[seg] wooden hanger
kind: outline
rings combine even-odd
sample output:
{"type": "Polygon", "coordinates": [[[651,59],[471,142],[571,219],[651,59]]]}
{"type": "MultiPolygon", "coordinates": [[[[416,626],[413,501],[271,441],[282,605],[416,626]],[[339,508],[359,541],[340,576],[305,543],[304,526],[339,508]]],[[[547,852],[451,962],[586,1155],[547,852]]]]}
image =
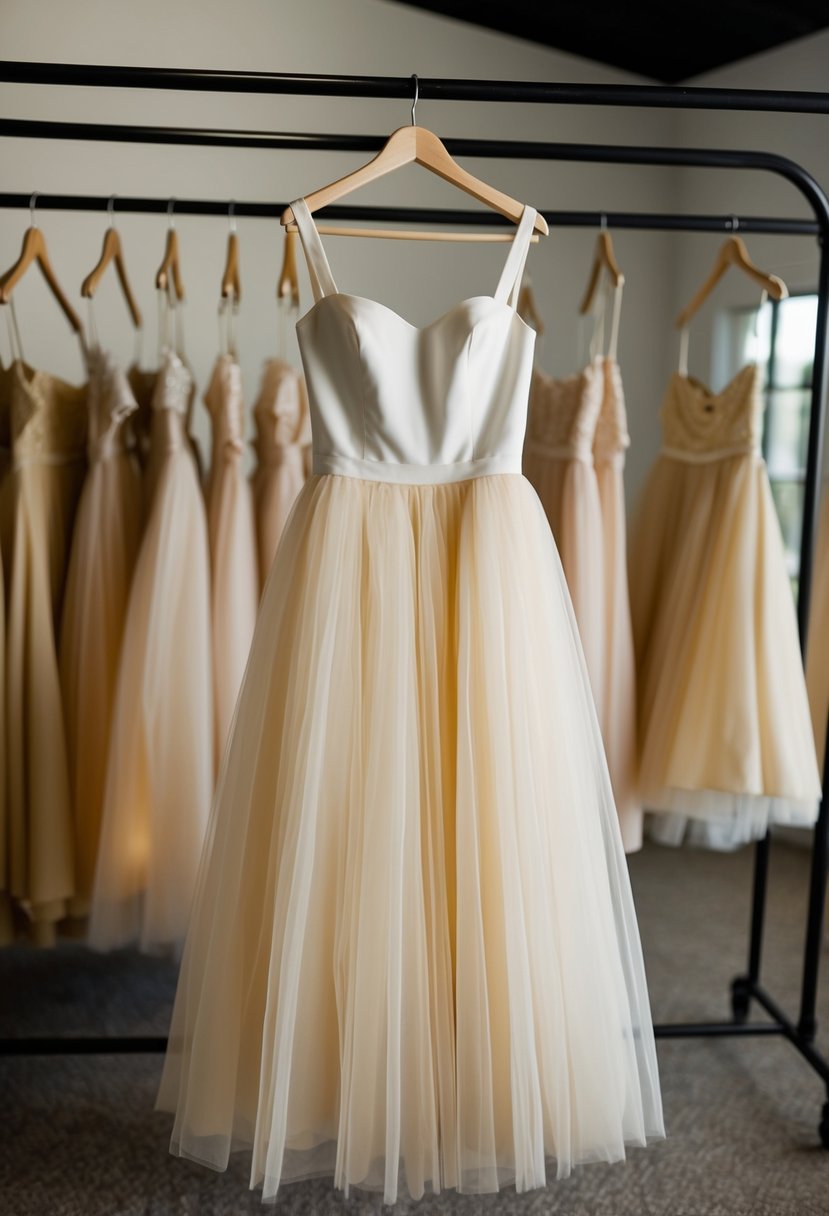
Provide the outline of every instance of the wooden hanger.
{"type": "Polygon", "coordinates": [[[280,272],[277,288],[277,301],[287,300],[292,307],[299,309],[300,301],[296,254],[296,246],[299,234],[294,230],[288,230],[285,235],[282,266],[280,272]]]}
{"type": "Polygon", "coordinates": [[[114,201],[114,195],[109,201],[107,209],[110,216],[110,224],[105,234],[101,255],[95,267],[84,280],[81,287],[82,298],[92,299],[103,275],[110,264],[114,263],[118,279],[130,313],[134,327],[140,330],[142,326],[142,317],[129,283],[125,264],[120,236],[112,220],[114,201]]]}
{"type": "Polygon", "coordinates": [[[51,265],[45,239],[42,232],[34,223],[34,209],[36,194],[32,194],[30,205],[31,221],[30,226],[25,232],[20,256],[10,269],[0,278],[0,304],[9,304],[15,287],[34,263],[38,265],[52,293],[65,315],[71,327],[76,334],[83,335],[83,329],[81,321],[59,284],[51,265]]]}
{"type": "Polygon", "coordinates": [[[517,308],[518,313],[536,332],[539,337],[543,335],[545,328],[543,320],[538,310],[529,276],[525,275],[524,283],[519,292],[517,308]]]}
{"type": "Polygon", "coordinates": [[[778,276],[761,271],[751,260],[744,242],[736,234],[728,237],[719,250],[712,270],[693,298],[677,317],[676,328],[684,328],[709,296],[729,268],[733,266],[741,270],[766,291],[771,298],[778,300],[788,297],[788,290],[785,284],[778,276]]]}
{"type": "Polygon", "coordinates": [[[588,313],[593,303],[599,284],[602,271],[607,271],[615,288],[624,285],[625,279],[616,259],[611,236],[605,225],[604,216],[602,222],[602,228],[597,239],[593,263],[585,293],[579,308],[580,316],[588,313]]]}
{"type": "Polygon", "coordinates": [[[184,300],[185,294],[181,275],[179,247],[173,216],[174,199],[171,199],[168,205],[167,213],[169,217],[169,225],[166,240],[163,260],[156,275],[155,282],[156,288],[167,292],[172,302],[184,300]]]}
{"type": "Polygon", "coordinates": [[[235,204],[231,202],[229,206],[229,215],[230,231],[228,239],[226,259],[221,285],[221,298],[230,300],[238,306],[241,298],[241,292],[239,266],[239,246],[234,215],[235,204]]]}
{"type": "MultiPolygon", "coordinates": [[[[417,100],[417,76],[414,76],[415,95],[412,107],[412,124],[394,131],[378,154],[364,166],[307,196],[305,200],[311,214],[408,164],[419,164],[493,209],[517,223],[525,209],[523,204],[470,174],[454,161],[439,138],[428,129],[414,125],[417,100]]],[[[434,235],[398,230],[372,230],[334,227],[322,225],[318,231],[332,235],[382,236],[392,239],[435,239],[434,235]]],[[[439,239],[492,240],[494,234],[480,233],[438,234],[439,239]]],[[[296,231],[292,209],[288,206],[282,214],[281,223],[290,231],[296,231]]],[[[534,230],[544,235],[548,234],[548,225],[540,214],[535,219],[534,230]]],[[[512,239],[512,234],[502,237],[496,233],[496,239],[512,239]]]]}

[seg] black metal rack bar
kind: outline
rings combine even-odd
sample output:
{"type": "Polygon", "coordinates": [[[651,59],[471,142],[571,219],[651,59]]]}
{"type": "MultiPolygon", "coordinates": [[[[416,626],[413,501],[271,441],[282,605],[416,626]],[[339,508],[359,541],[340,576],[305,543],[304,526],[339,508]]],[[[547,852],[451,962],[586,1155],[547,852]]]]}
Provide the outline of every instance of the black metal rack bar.
{"type": "MultiPolygon", "coordinates": [[[[816,221],[761,216],[666,214],[644,212],[560,210],[541,210],[545,219],[555,227],[592,228],[605,223],[613,228],[652,231],[719,232],[738,231],[756,234],[819,235],[820,228],[816,221]]],[[[317,213],[324,219],[373,223],[416,223],[470,227],[513,227],[508,219],[493,212],[459,209],[362,205],[333,205],[317,213]]],[[[37,211],[104,212],[110,209],[119,214],[168,214],[170,199],[160,197],[47,194],[36,193],[37,211]]],[[[176,198],[174,204],[175,216],[227,216],[230,201],[176,198]]],[[[233,200],[234,218],[278,218],[289,202],[250,202],[233,200]]],[[[17,192],[0,192],[0,209],[28,209],[33,195],[17,192]]]]}
{"type": "MultiPolygon", "coordinates": [[[[820,245],[818,301],[800,559],[798,618],[802,649],[807,636],[818,498],[818,483],[829,369],[826,350],[829,333],[829,199],[812,175],[799,164],[778,154],[749,150],[572,144],[517,140],[446,139],[452,155],[627,165],[687,166],[775,172],[793,184],[807,202],[814,218],[737,217],[741,231],[816,235],[820,245]]],[[[768,837],[757,845],[747,974],[732,983],[732,1021],[656,1025],[658,1038],[782,1035],[790,1041],[828,1087],[819,1130],[823,1145],[829,1149],[829,1062],[814,1048],[816,995],[829,855],[829,769],[826,765],[819,819],[814,835],[799,1022],[794,1023],[759,984],[769,854],[768,837]],[[752,998],[772,1021],[747,1023],[746,1018],[752,998]]],[[[413,92],[410,77],[332,76],[0,62],[0,82],[58,85],[331,96],[410,98],[413,92]]],[[[631,106],[829,114],[829,94],[751,90],[691,89],[651,86],[594,86],[505,81],[417,79],[420,99],[631,106]]],[[[0,135],[11,137],[371,152],[382,146],[385,136],[132,126],[0,119],[0,135]]],[[[595,226],[604,217],[613,227],[681,231],[721,231],[733,227],[735,216],[692,216],[617,212],[545,211],[546,218],[562,227],[595,226]]],[[[163,1051],[164,1038],[51,1037],[0,1039],[0,1055],[163,1051]]],[[[444,209],[342,206],[327,210],[330,218],[471,225],[498,223],[492,214],[444,209]]],[[[109,200],[96,196],[38,195],[38,206],[48,210],[101,210],[109,200]]],[[[176,200],[177,214],[222,215],[228,211],[226,200],[176,200]]],[[[165,213],[169,199],[118,198],[118,211],[165,213]]],[[[236,203],[235,215],[275,217],[281,204],[236,203]]],[[[28,207],[29,194],[0,194],[0,207],[28,207]]]]}
{"type": "MultiPolygon", "coordinates": [[[[126,66],[0,61],[0,82],[47,85],[187,91],[378,98],[410,98],[412,91],[411,77],[285,73],[126,66]]],[[[829,95],[815,92],[589,84],[418,77],[419,97],[424,100],[704,109],[828,114],[829,95]]]]}

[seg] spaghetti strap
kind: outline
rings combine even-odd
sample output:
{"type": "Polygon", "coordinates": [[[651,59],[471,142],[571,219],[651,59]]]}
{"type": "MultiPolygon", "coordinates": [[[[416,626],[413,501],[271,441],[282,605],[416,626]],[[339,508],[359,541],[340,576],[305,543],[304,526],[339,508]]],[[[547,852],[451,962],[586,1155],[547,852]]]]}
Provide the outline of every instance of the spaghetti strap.
{"type": "Polygon", "coordinates": [[[494,297],[498,301],[508,303],[515,309],[517,305],[518,292],[523,274],[537,212],[529,206],[525,206],[509,251],[494,297]]]}
{"type": "Polygon", "coordinates": [[[337,288],[317,228],[304,198],[294,201],[291,205],[307,264],[315,303],[326,295],[337,294],[337,288]]]}

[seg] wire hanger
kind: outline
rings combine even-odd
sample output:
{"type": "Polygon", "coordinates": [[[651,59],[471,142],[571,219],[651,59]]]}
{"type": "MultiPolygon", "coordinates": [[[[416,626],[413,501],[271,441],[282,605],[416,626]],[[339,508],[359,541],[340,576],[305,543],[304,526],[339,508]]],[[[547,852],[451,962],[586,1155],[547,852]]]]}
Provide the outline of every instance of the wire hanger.
{"type": "MultiPolygon", "coordinates": [[[[676,328],[685,328],[731,266],[736,267],[757,283],[772,299],[779,300],[788,297],[788,290],[785,284],[778,276],[764,272],[753,263],[742,239],[736,235],[730,235],[720,248],[710,273],[690,302],[676,318],[676,328]]],[[[738,217],[732,217],[732,229],[735,234],[739,224],[738,217]]]]}
{"type": "Polygon", "coordinates": [[[241,292],[239,266],[239,246],[235,215],[235,202],[231,200],[228,211],[229,227],[226,260],[221,283],[221,299],[231,301],[237,308],[241,298],[241,292]]]}
{"type": "Polygon", "coordinates": [[[69,302],[58,281],[52,268],[45,239],[41,230],[35,223],[35,203],[38,192],[33,192],[30,201],[30,226],[25,232],[20,256],[10,269],[0,278],[0,304],[9,304],[15,287],[34,263],[38,265],[52,293],[67,319],[73,331],[83,339],[83,328],[80,318],[69,302]]]}
{"type": "MultiPolygon", "coordinates": [[[[411,114],[411,125],[398,128],[391,135],[381,150],[371,161],[340,179],[306,196],[305,201],[311,214],[408,164],[417,163],[506,217],[518,223],[525,205],[470,174],[455,162],[439,138],[428,129],[415,125],[415,114],[419,89],[417,76],[413,74],[414,96],[411,114]]],[[[415,240],[434,239],[447,240],[494,241],[513,240],[513,233],[446,233],[407,231],[388,229],[359,229],[320,225],[319,230],[321,234],[415,240]]],[[[282,214],[281,223],[289,231],[296,231],[292,209],[288,207],[282,214]]],[[[546,235],[549,229],[542,215],[537,214],[534,226],[536,232],[546,235]]]]}
{"type": "Polygon", "coordinates": [[[624,286],[625,279],[616,259],[612,239],[607,227],[607,219],[604,213],[601,217],[601,229],[596,242],[594,258],[587,286],[579,310],[580,315],[584,316],[590,311],[599,285],[602,272],[606,271],[615,287],[624,286]]]}
{"type": "Polygon", "coordinates": [[[158,290],[166,292],[168,300],[171,305],[184,300],[185,295],[181,273],[179,247],[173,212],[175,199],[171,198],[168,203],[167,213],[169,218],[169,223],[166,240],[163,260],[156,275],[155,284],[158,290]]]}
{"type": "Polygon", "coordinates": [[[109,200],[107,206],[109,225],[105,233],[101,255],[96,265],[83,282],[81,288],[81,297],[92,300],[102,278],[109,265],[114,263],[119,283],[136,330],[140,330],[142,326],[142,316],[130,286],[127,274],[120,235],[114,225],[114,203],[116,196],[112,195],[109,200]]]}

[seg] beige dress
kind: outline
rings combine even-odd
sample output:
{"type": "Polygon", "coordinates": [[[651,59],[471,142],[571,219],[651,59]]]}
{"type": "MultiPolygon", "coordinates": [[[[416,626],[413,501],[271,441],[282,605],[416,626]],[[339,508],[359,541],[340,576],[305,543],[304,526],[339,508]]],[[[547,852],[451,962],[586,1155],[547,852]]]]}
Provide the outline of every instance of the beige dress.
{"type": "Polygon", "coordinates": [[[629,853],[642,847],[643,815],[638,793],[635,664],[628,578],[627,537],[624,480],[625,453],[630,443],[621,374],[614,357],[603,359],[604,392],[593,444],[593,456],[602,515],[604,594],[605,664],[602,701],[598,709],[625,850],[629,853]]]}
{"type": "Polygon", "coordinates": [[[11,426],[14,466],[14,528],[7,638],[7,719],[10,888],[14,900],[30,919],[35,942],[52,944],[55,924],[65,916],[74,890],[71,800],[57,650],[73,522],[85,472],[86,436],[86,387],[77,387],[17,361],[11,395],[11,426]]]}
{"type": "Polygon", "coordinates": [[[641,794],[646,808],[660,811],[651,830],[664,843],[678,843],[684,838],[723,850],[763,836],[771,822],[807,826],[815,822],[820,786],[794,607],[780,530],[759,445],[763,405],[758,367],[749,364],[718,394],[679,371],[670,380],[662,408],[663,449],[645,487],[635,527],[631,567],[631,592],[637,661],[641,794]]]}
{"type": "Polygon", "coordinates": [[[136,409],[135,399],[123,372],[98,348],[89,355],[88,446],[89,466],[78,509],[70,559],[60,645],[60,672],[64,707],[75,838],[75,896],[70,908],[74,916],[87,915],[95,872],[114,696],[129,590],[140,540],[142,516],[142,486],[138,463],[127,447],[128,421],[136,409]]]}
{"type": "Polygon", "coordinates": [[[206,489],[211,567],[211,609],[215,723],[215,759],[218,767],[223,752],[248,656],[258,608],[259,585],[252,491],[242,466],[244,451],[244,411],[241,370],[235,359],[228,355],[217,360],[204,400],[212,420],[212,461],[206,489]]]}
{"type": "Polygon", "coordinates": [[[278,358],[265,362],[258,398],[253,409],[256,431],[257,467],[253,476],[253,486],[256,514],[260,588],[263,588],[288,516],[307,475],[309,446],[311,438],[308,405],[303,377],[292,367],[278,358]]]}
{"type": "Polygon", "coordinates": [[[593,456],[593,442],[603,401],[605,383],[603,359],[596,355],[580,373],[558,380],[535,369],[532,380],[523,462],[524,473],[537,491],[555,538],[573,604],[596,705],[603,706],[606,660],[606,638],[602,508],[593,456]]]}
{"type": "Polygon", "coordinates": [[[213,780],[213,692],[211,668],[209,557],[204,502],[185,425],[193,388],[192,375],[178,356],[166,349],[154,392],[151,453],[146,475],[149,511],[131,587],[117,682],[101,830],[89,925],[89,942],[94,948],[109,949],[135,942],[145,951],[175,951],[183,939],[211,797],[213,780]]]}

